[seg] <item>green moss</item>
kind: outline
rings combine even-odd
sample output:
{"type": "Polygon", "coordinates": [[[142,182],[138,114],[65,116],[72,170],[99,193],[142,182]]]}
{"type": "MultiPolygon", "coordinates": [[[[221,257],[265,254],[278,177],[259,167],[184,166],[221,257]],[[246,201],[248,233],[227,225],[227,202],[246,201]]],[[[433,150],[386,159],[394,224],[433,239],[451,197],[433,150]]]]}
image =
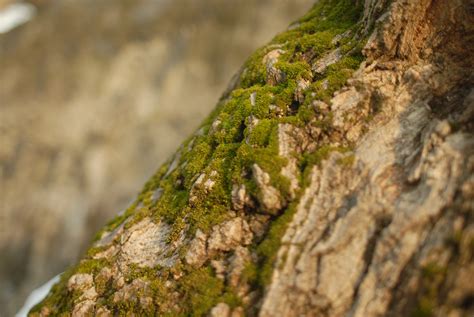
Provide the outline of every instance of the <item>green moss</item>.
{"type": "Polygon", "coordinates": [[[76,268],[74,274],[82,274],[80,273],[89,274],[97,274],[102,268],[106,266],[106,264],[107,264],[111,263],[105,259],[83,259],[76,268]]]}
{"type": "Polygon", "coordinates": [[[153,268],[147,267],[141,267],[136,264],[133,263],[128,266],[129,270],[125,277],[125,282],[129,283],[138,278],[151,281],[155,280],[158,275],[158,271],[159,273],[161,269],[162,268],[158,266],[153,268]]]}
{"type": "Polygon", "coordinates": [[[212,147],[206,137],[199,137],[196,142],[192,150],[185,155],[184,160],[187,163],[183,169],[183,173],[185,177],[185,186],[190,186],[191,184],[190,182],[192,178],[204,168],[212,152],[212,147]]]}
{"type": "Polygon", "coordinates": [[[431,280],[431,279],[435,278],[435,277],[445,273],[446,269],[444,266],[441,266],[434,262],[430,262],[422,268],[422,277],[425,279],[431,280]]]}
{"type": "Polygon", "coordinates": [[[302,172],[303,178],[303,182],[305,185],[307,180],[313,166],[322,164],[321,163],[324,159],[328,158],[329,154],[333,152],[339,152],[344,153],[351,150],[350,148],[342,147],[336,147],[325,145],[318,148],[314,153],[305,153],[300,161],[299,167],[302,172]]]}
{"type": "Polygon", "coordinates": [[[358,1],[355,3],[351,0],[324,0],[318,2],[308,13],[299,20],[300,25],[299,29],[306,32],[312,32],[328,30],[338,30],[340,32],[350,28],[354,28],[354,25],[359,21],[361,12],[363,8],[362,2],[358,1]]]}
{"type": "Polygon", "coordinates": [[[240,81],[240,85],[242,88],[246,88],[250,87],[254,85],[265,85],[266,75],[266,67],[262,61],[264,57],[272,48],[267,47],[259,49],[248,59],[244,65],[244,71],[241,76],[240,81]]]}
{"type": "Polygon", "coordinates": [[[182,303],[182,313],[188,316],[204,316],[213,306],[217,304],[219,299],[223,292],[224,286],[223,281],[215,277],[210,267],[206,267],[199,269],[194,269],[185,276],[181,282],[178,290],[184,297],[182,303]]]}
{"type": "Polygon", "coordinates": [[[218,302],[222,302],[228,304],[230,308],[235,308],[242,305],[242,300],[235,292],[235,291],[227,289],[220,297],[218,302]]]}
{"type": "Polygon", "coordinates": [[[46,298],[41,302],[36,305],[31,309],[30,314],[34,316],[36,313],[39,317],[39,313],[42,307],[45,306],[49,307],[54,313],[54,314],[59,316],[65,313],[71,312],[73,308],[73,298],[71,298],[71,295],[67,288],[67,282],[74,272],[72,267],[65,272],[61,275],[60,280],[57,284],[53,285],[52,289],[46,298]]]}
{"type": "Polygon", "coordinates": [[[328,66],[325,72],[324,76],[320,76],[320,79],[318,79],[312,84],[307,93],[314,95],[314,98],[329,103],[334,93],[343,87],[347,80],[359,66],[363,59],[359,52],[352,56],[346,56],[336,63],[328,66]]]}
{"type": "Polygon", "coordinates": [[[353,155],[347,155],[344,157],[340,159],[338,159],[337,163],[345,167],[351,167],[353,164],[355,159],[355,155],[351,154],[353,155]]]}
{"type": "Polygon", "coordinates": [[[416,306],[410,315],[413,317],[427,317],[434,316],[436,308],[438,305],[440,294],[439,294],[447,273],[447,268],[435,262],[430,262],[421,268],[420,289],[420,293],[418,296],[416,306]]]}
{"type": "Polygon", "coordinates": [[[429,317],[434,316],[434,308],[435,308],[432,302],[429,298],[421,298],[419,301],[417,306],[410,316],[415,317],[429,317]]]}
{"type": "MultiPolygon", "coordinates": [[[[446,240],[446,245],[452,249],[454,254],[458,257],[461,252],[461,244],[463,237],[463,230],[458,229],[453,232],[446,240]]],[[[470,244],[470,251],[469,249],[470,254],[474,254],[474,239],[470,244]]]]}
{"type": "Polygon", "coordinates": [[[269,174],[271,181],[271,185],[280,191],[285,198],[288,194],[289,188],[289,180],[280,173],[282,167],[287,164],[287,160],[278,156],[278,150],[274,144],[274,137],[276,134],[276,125],[270,134],[267,146],[262,148],[253,147],[245,143],[242,143],[238,150],[236,158],[232,166],[234,183],[244,183],[254,197],[258,197],[259,193],[253,179],[248,179],[244,176],[242,176],[242,171],[247,171],[250,173],[252,165],[257,164],[264,171],[269,174]]]}
{"type": "Polygon", "coordinates": [[[281,240],[285,232],[288,225],[292,219],[294,214],[296,211],[296,204],[291,204],[287,209],[284,214],[274,221],[272,223],[269,232],[263,241],[257,246],[256,250],[260,260],[259,267],[257,274],[257,280],[259,285],[264,286],[268,285],[271,280],[272,275],[277,253],[281,245],[281,240]]]}
{"type": "Polygon", "coordinates": [[[264,147],[269,144],[270,136],[271,132],[275,125],[275,122],[269,119],[264,119],[259,121],[253,129],[247,133],[247,138],[249,145],[259,147],[264,147]]]}
{"type": "Polygon", "coordinates": [[[33,307],[30,313],[32,314],[39,313],[42,307],[46,306],[50,308],[52,312],[52,315],[63,316],[69,316],[73,309],[74,301],[81,295],[76,292],[68,291],[67,284],[70,278],[75,274],[80,274],[80,273],[96,275],[104,267],[111,263],[104,259],[98,259],[86,258],[79,263],[76,267],[71,267],[61,274],[59,282],[53,286],[47,297],[40,303],[33,307]]]}
{"type": "Polygon", "coordinates": [[[314,54],[313,58],[321,56],[325,52],[332,48],[333,48],[332,40],[337,33],[335,34],[336,29],[329,31],[324,31],[311,34],[306,34],[302,36],[301,40],[297,42],[295,49],[301,51],[305,52],[309,50],[314,54]]]}
{"type": "Polygon", "coordinates": [[[296,89],[295,80],[306,79],[312,79],[311,67],[308,63],[304,61],[300,62],[295,62],[291,63],[283,60],[279,60],[275,65],[276,69],[277,68],[286,74],[286,79],[291,82],[286,83],[293,86],[291,87],[296,89]]]}

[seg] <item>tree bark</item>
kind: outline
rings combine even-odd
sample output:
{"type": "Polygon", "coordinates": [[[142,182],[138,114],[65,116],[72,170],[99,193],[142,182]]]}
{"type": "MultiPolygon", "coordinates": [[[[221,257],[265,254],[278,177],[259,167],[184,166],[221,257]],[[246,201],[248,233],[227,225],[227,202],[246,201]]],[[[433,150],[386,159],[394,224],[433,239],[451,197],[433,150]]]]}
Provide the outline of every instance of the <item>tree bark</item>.
{"type": "Polygon", "coordinates": [[[77,316],[87,314],[107,315],[323,316],[472,316],[474,312],[473,214],[474,206],[474,100],[472,71],[473,23],[472,5],[466,0],[412,0],[376,1],[320,0],[309,13],[251,56],[209,117],[202,126],[152,178],[132,206],[103,230],[85,258],[62,277],[46,299],[33,309],[33,315],[45,316],[64,312],[77,316]]]}

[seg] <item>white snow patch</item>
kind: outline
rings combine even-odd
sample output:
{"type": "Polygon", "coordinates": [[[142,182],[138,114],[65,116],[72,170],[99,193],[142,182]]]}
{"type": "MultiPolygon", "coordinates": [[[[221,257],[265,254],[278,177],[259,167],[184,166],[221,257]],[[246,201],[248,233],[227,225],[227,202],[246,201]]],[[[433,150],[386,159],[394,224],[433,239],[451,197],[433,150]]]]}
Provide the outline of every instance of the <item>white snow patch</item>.
{"type": "Polygon", "coordinates": [[[6,33],[10,31],[18,26],[27,22],[32,19],[36,12],[36,8],[34,5],[26,3],[14,3],[7,6],[2,10],[0,10],[0,33],[6,33]]]}
{"type": "Polygon", "coordinates": [[[18,313],[14,317],[27,317],[28,312],[37,304],[45,298],[55,283],[59,282],[61,273],[53,278],[43,285],[36,289],[32,291],[26,300],[25,303],[18,313]]]}

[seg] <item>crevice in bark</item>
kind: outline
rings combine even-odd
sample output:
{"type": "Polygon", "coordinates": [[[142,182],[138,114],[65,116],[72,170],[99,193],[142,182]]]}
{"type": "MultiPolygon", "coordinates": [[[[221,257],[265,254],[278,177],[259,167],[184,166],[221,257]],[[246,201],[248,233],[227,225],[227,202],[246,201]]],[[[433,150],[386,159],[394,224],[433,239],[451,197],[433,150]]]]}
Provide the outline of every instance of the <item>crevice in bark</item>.
{"type": "MultiPolygon", "coordinates": [[[[392,217],[383,217],[375,220],[375,229],[371,237],[367,241],[365,250],[363,255],[364,261],[364,267],[355,285],[353,294],[352,305],[356,307],[359,293],[359,289],[367,274],[371,266],[374,255],[376,250],[377,244],[385,229],[390,225],[392,221],[392,217]]],[[[354,312],[352,310],[351,314],[354,312]]]]}

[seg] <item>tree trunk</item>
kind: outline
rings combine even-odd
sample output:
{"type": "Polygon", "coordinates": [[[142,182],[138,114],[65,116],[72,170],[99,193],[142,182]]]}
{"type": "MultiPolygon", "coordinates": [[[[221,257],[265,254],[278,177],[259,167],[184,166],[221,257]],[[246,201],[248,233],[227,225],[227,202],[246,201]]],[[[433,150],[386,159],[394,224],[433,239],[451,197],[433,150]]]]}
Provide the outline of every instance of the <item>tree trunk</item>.
{"type": "Polygon", "coordinates": [[[364,0],[320,0],[309,13],[251,56],[202,127],[182,145],[172,159],[158,170],[129,209],[102,230],[87,255],[77,266],[64,273],[47,298],[33,309],[33,315],[47,316],[65,312],[73,315],[96,314],[102,316],[120,315],[307,316],[472,316],[474,312],[474,228],[473,221],[474,199],[474,95],[472,88],[473,7],[469,0],[364,0]]]}

